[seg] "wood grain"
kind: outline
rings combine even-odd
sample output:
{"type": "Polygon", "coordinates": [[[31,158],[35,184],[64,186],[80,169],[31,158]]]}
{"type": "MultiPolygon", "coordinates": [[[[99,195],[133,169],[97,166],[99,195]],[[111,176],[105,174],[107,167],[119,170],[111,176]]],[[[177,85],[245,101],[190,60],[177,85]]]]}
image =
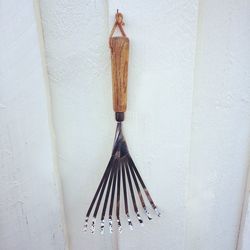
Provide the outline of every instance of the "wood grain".
{"type": "Polygon", "coordinates": [[[127,103],[127,88],[128,70],[129,48],[129,39],[126,37],[112,37],[110,41],[111,51],[112,74],[113,99],[113,108],[115,112],[124,112],[126,111],[127,103]]]}

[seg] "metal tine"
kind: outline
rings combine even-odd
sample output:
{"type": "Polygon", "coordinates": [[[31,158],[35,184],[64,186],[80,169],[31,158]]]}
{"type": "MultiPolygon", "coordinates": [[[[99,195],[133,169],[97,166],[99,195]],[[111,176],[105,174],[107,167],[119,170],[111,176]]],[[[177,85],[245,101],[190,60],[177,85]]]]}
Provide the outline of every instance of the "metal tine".
{"type": "Polygon", "coordinates": [[[102,198],[103,195],[105,190],[106,185],[108,181],[109,178],[110,180],[112,173],[112,168],[114,159],[112,159],[112,161],[110,163],[110,169],[109,174],[104,181],[101,191],[99,195],[95,210],[94,211],[92,223],[91,230],[92,233],[94,233],[95,229],[95,222],[96,218],[99,208],[102,198]]]}
{"type": "Polygon", "coordinates": [[[110,192],[111,186],[112,183],[115,170],[115,164],[116,160],[115,160],[112,165],[111,168],[110,178],[109,179],[107,188],[104,202],[103,207],[102,213],[101,216],[101,232],[103,235],[104,231],[104,219],[106,211],[108,200],[110,192]]]}
{"type": "Polygon", "coordinates": [[[130,171],[132,175],[132,177],[134,181],[137,191],[138,195],[140,200],[145,213],[146,214],[148,219],[151,220],[152,220],[152,218],[147,209],[145,204],[144,199],[141,192],[137,179],[137,177],[135,175],[134,170],[132,166],[128,164],[130,171]]]}
{"type": "MultiPolygon", "coordinates": [[[[109,162],[103,175],[98,187],[94,196],[88,210],[86,215],[84,227],[84,231],[87,231],[87,229],[89,217],[95,202],[101,189],[102,188],[104,183],[106,182],[108,177],[110,173],[111,165],[113,164],[111,164],[114,158],[112,156],[109,162]]],[[[104,187],[105,189],[105,186],[104,187]]]]}
{"type": "Polygon", "coordinates": [[[119,162],[117,173],[117,189],[116,204],[116,215],[117,219],[118,227],[120,234],[122,231],[122,229],[120,219],[120,189],[121,169],[121,165],[119,162]]]}
{"type": "Polygon", "coordinates": [[[133,230],[133,226],[129,215],[128,204],[127,195],[126,182],[125,169],[124,164],[123,162],[121,166],[122,172],[122,177],[123,187],[124,199],[125,209],[125,213],[127,217],[128,223],[131,230],[133,230]]]}
{"type": "Polygon", "coordinates": [[[132,183],[129,170],[128,166],[128,162],[126,160],[125,166],[127,177],[130,189],[131,196],[134,208],[134,210],[137,216],[138,220],[139,221],[141,225],[143,225],[143,221],[139,213],[135,197],[132,183]]]}
{"type": "Polygon", "coordinates": [[[115,192],[116,185],[117,171],[119,165],[119,161],[117,159],[114,163],[113,178],[112,188],[110,201],[109,214],[109,225],[110,233],[114,232],[113,231],[112,226],[112,218],[113,208],[115,192]]]}
{"type": "Polygon", "coordinates": [[[120,151],[119,145],[120,147],[119,141],[121,140],[119,140],[122,135],[122,126],[121,122],[117,122],[115,134],[114,139],[112,151],[112,156],[115,156],[118,151],[120,151]]]}
{"type": "Polygon", "coordinates": [[[159,216],[160,218],[160,213],[157,207],[153,201],[153,199],[152,199],[150,194],[149,193],[148,188],[147,190],[146,186],[143,181],[133,161],[131,157],[129,157],[129,165],[131,165],[131,166],[134,170],[141,184],[148,199],[151,205],[155,211],[158,217],[159,216]]]}

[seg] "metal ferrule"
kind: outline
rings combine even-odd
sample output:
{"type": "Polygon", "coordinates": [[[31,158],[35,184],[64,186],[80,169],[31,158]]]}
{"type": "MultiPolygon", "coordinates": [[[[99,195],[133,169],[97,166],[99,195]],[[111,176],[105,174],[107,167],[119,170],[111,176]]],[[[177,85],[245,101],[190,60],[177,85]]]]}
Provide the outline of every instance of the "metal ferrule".
{"type": "Polygon", "coordinates": [[[124,121],[124,112],[115,112],[115,118],[117,122],[121,122],[124,121]]]}

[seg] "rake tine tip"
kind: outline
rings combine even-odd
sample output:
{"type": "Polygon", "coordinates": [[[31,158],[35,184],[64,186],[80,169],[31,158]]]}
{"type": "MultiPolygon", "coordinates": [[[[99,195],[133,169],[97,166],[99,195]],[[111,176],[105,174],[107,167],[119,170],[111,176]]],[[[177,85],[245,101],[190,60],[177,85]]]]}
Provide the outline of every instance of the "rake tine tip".
{"type": "Polygon", "coordinates": [[[152,220],[152,218],[146,207],[144,207],[144,211],[146,215],[149,220],[152,220]]]}
{"type": "Polygon", "coordinates": [[[119,219],[117,219],[118,227],[119,232],[122,233],[122,228],[121,223],[119,219]]]}
{"type": "Polygon", "coordinates": [[[161,214],[156,206],[155,209],[154,209],[158,217],[162,216],[161,215],[161,214]]]}
{"type": "Polygon", "coordinates": [[[112,218],[110,216],[109,221],[109,228],[111,235],[113,233],[112,222],[112,218]]]}
{"type": "Polygon", "coordinates": [[[86,232],[87,230],[88,225],[88,221],[89,217],[87,217],[86,216],[85,221],[83,228],[83,231],[86,232]]]}
{"type": "Polygon", "coordinates": [[[104,234],[104,224],[105,226],[104,220],[101,220],[101,224],[100,233],[103,234],[104,234]]]}
{"type": "Polygon", "coordinates": [[[127,213],[127,218],[130,229],[131,230],[133,230],[133,225],[131,221],[130,217],[127,213]]]}
{"type": "Polygon", "coordinates": [[[95,218],[93,218],[90,230],[93,235],[95,232],[95,218]]]}
{"type": "Polygon", "coordinates": [[[139,213],[137,212],[136,214],[139,222],[141,226],[144,226],[143,221],[139,213]]]}

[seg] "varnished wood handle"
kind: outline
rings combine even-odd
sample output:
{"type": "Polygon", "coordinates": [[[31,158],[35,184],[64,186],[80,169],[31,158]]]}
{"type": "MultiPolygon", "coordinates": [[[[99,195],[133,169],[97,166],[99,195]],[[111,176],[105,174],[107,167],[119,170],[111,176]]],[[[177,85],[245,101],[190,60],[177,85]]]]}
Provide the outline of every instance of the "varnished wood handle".
{"type": "Polygon", "coordinates": [[[124,112],[126,111],[127,103],[127,90],[128,70],[129,48],[129,39],[126,37],[111,37],[110,40],[111,53],[112,73],[113,104],[113,108],[115,112],[124,112]]]}

